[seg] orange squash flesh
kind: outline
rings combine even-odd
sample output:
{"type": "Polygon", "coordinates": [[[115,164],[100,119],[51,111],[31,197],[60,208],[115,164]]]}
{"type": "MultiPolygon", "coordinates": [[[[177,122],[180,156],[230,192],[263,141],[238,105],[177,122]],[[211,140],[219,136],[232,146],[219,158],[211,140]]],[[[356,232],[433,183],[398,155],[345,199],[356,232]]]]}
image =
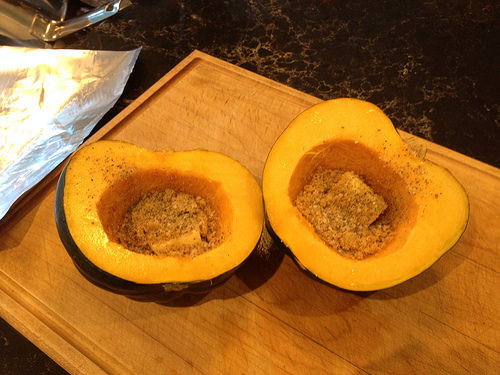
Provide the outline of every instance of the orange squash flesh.
{"type": "MultiPolygon", "coordinates": [[[[59,198],[56,202],[56,213],[65,220],[58,220],[58,227],[62,238],[69,238],[67,249],[74,259],[84,258],[84,264],[91,263],[94,268],[120,279],[137,284],[162,284],[167,291],[169,285],[210,281],[233,270],[243,262],[257,245],[262,231],[264,214],[261,191],[257,182],[247,169],[233,159],[218,153],[201,150],[181,152],[155,152],[119,141],[100,141],[78,150],[65,169],[59,198]],[[214,208],[220,221],[222,244],[196,257],[154,256],[131,251],[115,240],[116,231],[125,212],[145,194],[152,191],[161,191],[167,188],[201,197],[207,200],[214,208]]],[[[90,276],[101,277],[89,270],[90,276]]]]}
{"type": "Polygon", "coordinates": [[[447,170],[417,156],[408,149],[391,122],[379,108],[372,104],[354,99],[336,99],[311,107],[296,118],[282,134],[272,148],[265,165],[263,177],[263,192],[268,221],[273,230],[290,250],[300,265],[324,281],[346,289],[364,291],[386,288],[400,283],[417,275],[429,267],[457,242],[467,225],[469,210],[467,194],[458,182],[447,170]],[[388,205],[386,215],[390,216],[393,227],[393,239],[375,255],[359,260],[344,257],[321,240],[310,223],[303,217],[292,202],[317,168],[354,171],[378,194],[382,196],[388,205]]]}

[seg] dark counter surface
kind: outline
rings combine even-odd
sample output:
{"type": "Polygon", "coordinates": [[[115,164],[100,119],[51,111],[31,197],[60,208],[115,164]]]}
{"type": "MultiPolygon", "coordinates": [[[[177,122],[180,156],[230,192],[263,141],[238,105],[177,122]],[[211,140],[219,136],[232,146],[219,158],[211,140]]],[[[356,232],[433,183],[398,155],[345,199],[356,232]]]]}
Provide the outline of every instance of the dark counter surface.
{"type": "MultiPolygon", "coordinates": [[[[419,2],[397,1],[352,1],[346,2],[330,0],[302,1],[257,1],[241,0],[213,1],[135,0],[133,4],[108,20],[56,42],[54,48],[127,50],[142,46],[142,51],[122,97],[101,122],[101,126],[122,110],[191,52],[197,49],[319,98],[353,97],[370,101],[382,108],[398,128],[500,168],[500,3],[496,1],[431,1],[419,2]]],[[[0,374],[57,374],[66,372],[0,319],[0,374]]]]}

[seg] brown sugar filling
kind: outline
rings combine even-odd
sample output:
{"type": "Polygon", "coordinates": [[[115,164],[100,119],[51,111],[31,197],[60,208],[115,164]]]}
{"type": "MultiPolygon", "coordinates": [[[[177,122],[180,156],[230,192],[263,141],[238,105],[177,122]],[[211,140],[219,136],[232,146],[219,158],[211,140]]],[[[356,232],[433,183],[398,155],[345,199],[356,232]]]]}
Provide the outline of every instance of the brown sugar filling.
{"type": "Polygon", "coordinates": [[[390,221],[383,216],[388,206],[383,197],[375,193],[371,187],[365,183],[361,177],[354,172],[337,169],[327,169],[319,168],[312,175],[309,181],[298,194],[295,199],[294,204],[301,213],[311,224],[321,239],[343,256],[354,259],[363,259],[378,252],[391,237],[393,229],[390,221]]]}
{"type": "Polygon", "coordinates": [[[215,211],[202,197],[169,189],[165,190],[150,192],[128,209],[124,216],[117,233],[117,241],[133,251],[146,254],[183,257],[195,257],[212,249],[220,243],[218,216],[215,211]]]}

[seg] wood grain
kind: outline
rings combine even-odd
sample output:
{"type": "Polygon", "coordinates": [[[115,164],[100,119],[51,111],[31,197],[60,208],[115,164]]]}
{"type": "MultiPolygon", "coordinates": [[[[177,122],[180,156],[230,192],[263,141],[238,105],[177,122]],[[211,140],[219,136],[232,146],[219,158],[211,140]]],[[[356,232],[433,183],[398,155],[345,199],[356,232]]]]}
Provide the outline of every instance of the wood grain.
{"type": "MultiPolygon", "coordinates": [[[[500,240],[500,170],[426,141],[429,159],[448,168],[464,185],[470,197],[471,217],[467,230],[459,243],[432,267],[417,277],[393,288],[371,293],[350,293],[324,284],[301,272],[279,244],[274,244],[268,259],[253,255],[227,283],[195,304],[171,306],[135,302],[99,289],[83,279],[73,266],[58,238],[53,211],[56,180],[49,178],[35,194],[0,226],[0,315],[73,374],[113,373],[118,374],[390,374],[500,374],[500,304],[497,290],[500,283],[498,252],[500,240]]],[[[90,141],[103,138],[124,140],[155,149],[170,147],[176,150],[203,148],[224,153],[240,161],[260,180],[265,159],[276,138],[296,115],[319,100],[198,52],[194,52],[96,134],[90,141]]]]}

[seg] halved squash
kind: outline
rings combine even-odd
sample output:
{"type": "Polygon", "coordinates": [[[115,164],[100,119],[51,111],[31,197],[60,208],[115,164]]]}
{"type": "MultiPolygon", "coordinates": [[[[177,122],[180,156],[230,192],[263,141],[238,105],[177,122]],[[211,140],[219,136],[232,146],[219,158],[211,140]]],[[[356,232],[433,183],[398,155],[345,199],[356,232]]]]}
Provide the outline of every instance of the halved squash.
{"type": "Polygon", "coordinates": [[[388,288],[416,276],[429,267],[457,242],[466,228],[469,212],[468,197],[463,188],[450,172],[419,156],[409,150],[387,116],[375,105],[355,99],[337,99],[324,102],[308,109],[292,121],[273,146],[265,165],[263,176],[263,192],[268,221],[273,231],[291,251],[299,265],[326,282],[348,290],[367,291],[388,288]]]}
{"type": "Polygon", "coordinates": [[[264,212],[260,187],[250,172],[235,160],[218,153],[201,150],[181,152],[156,152],[118,141],[99,141],[82,148],[75,153],[61,174],[56,191],[55,208],[56,223],[61,240],[76,266],[84,276],[98,286],[138,300],[164,302],[186,293],[204,293],[228,279],[235,270],[249,255],[258,243],[263,228],[264,212]],[[201,215],[200,224],[192,215],[201,215]]]}

